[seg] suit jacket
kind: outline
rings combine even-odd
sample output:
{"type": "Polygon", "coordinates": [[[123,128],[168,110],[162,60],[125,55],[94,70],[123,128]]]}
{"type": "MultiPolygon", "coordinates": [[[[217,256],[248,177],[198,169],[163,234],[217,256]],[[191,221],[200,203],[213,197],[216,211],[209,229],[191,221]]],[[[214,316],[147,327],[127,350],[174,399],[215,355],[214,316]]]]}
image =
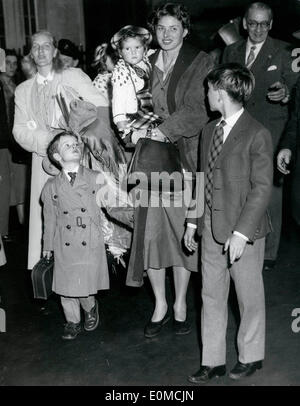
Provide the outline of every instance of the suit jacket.
{"type": "MultiPolygon", "coordinates": [[[[248,237],[250,241],[263,237],[272,229],[266,211],[271,194],[273,177],[273,150],[270,132],[252,117],[248,112],[244,111],[229,134],[216,161],[213,172],[212,215],[212,232],[217,242],[224,243],[230,237],[233,231],[237,231],[248,237]]],[[[201,168],[206,178],[209,152],[211,146],[214,130],[218,120],[215,120],[207,125],[203,130],[201,141],[201,168]]],[[[204,216],[198,219],[192,219],[187,221],[198,225],[198,233],[201,234],[204,216]]]]}
{"type": "Polygon", "coordinates": [[[298,224],[300,224],[300,157],[300,89],[300,77],[299,77],[292,96],[291,103],[291,112],[290,117],[285,129],[282,139],[281,138],[279,149],[287,148],[292,151],[292,166],[291,164],[292,180],[291,194],[292,196],[292,212],[293,216],[298,224]]]}
{"type": "MultiPolygon", "coordinates": [[[[208,120],[207,110],[205,101],[206,95],[204,84],[205,78],[213,66],[213,60],[208,54],[193,47],[185,42],[182,47],[173,68],[168,89],[167,99],[170,115],[158,128],[173,142],[177,142],[184,165],[190,170],[195,171],[197,168],[197,154],[200,132],[208,120]]],[[[159,50],[150,56],[150,61],[153,68],[156,62],[159,52],[159,50]]]]}
{"type": "MultiPolygon", "coordinates": [[[[251,96],[246,104],[246,108],[253,117],[264,125],[271,133],[273,141],[274,151],[276,150],[286,122],[288,118],[288,106],[281,103],[274,103],[267,98],[268,89],[274,82],[279,81],[287,85],[290,91],[291,91],[297,79],[297,75],[292,69],[292,57],[291,55],[292,49],[289,44],[279,40],[268,37],[265,42],[250,69],[255,77],[255,87],[251,96]]],[[[225,47],[222,59],[222,63],[235,62],[245,65],[246,45],[246,40],[242,40],[225,47]]]]}

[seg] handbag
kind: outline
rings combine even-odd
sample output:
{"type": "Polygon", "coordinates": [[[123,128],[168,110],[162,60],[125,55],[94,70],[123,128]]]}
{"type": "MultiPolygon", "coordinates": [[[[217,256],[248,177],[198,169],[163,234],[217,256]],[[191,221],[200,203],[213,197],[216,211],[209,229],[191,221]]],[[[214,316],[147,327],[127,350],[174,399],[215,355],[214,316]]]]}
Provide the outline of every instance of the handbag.
{"type": "Polygon", "coordinates": [[[169,191],[171,192],[183,190],[184,186],[183,181],[183,169],[180,157],[179,151],[173,143],[167,143],[154,140],[150,138],[140,138],[136,145],[135,151],[128,169],[128,176],[130,180],[130,184],[133,184],[133,180],[140,180],[140,183],[136,185],[140,188],[155,191],[169,191]],[[164,182],[162,176],[162,172],[167,175],[164,182]]]}
{"type": "Polygon", "coordinates": [[[34,298],[37,299],[42,299],[47,300],[52,292],[53,270],[54,264],[54,260],[53,256],[48,260],[45,258],[40,259],[37,264],[33,268],[31,274],[34,298]]]}

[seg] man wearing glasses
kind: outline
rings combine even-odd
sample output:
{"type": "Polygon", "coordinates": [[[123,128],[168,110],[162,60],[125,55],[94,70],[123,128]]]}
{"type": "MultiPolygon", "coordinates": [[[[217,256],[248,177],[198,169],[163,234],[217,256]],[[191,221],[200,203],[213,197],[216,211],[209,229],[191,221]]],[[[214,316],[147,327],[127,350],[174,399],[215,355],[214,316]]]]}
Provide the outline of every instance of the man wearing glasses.
{"type": "MultiPolygon", "coordinates": [[[[273,23],[273,12],[269,6],[260,2],[255,2],[248,6],[243,19],[243,27],[248,33],[248,38],[227,46],[224,51],[222,62],[238,62],[250,69],[255,76],[255,88],[246,106],[251,115],[264,125],[272,134],[274,153],[275,155],[280,138],[288,118],[288,104],[291,90],[297,79],[297,74],[292,69],[292,59],[291,55],[292,49],[288,43],[272,38],[268,35],[273,23]]],[[[281,233],[282,207],[282,186],[279,180],[279,172],[275,172],[272,195],[268,210],[271,219],[273,231],[266,238],[264,270],[272,270],[276,262],[281,233]]]]}

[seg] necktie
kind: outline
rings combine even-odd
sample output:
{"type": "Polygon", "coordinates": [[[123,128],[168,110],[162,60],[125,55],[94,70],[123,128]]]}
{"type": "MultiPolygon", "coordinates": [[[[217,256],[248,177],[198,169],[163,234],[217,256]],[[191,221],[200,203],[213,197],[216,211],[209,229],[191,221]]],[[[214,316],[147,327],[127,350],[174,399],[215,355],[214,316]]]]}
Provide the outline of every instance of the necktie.
{"type": "Polygon", "coordinates": [[[211,148],[209,152],[208,163],[208,168],[206,177],[205,190],[205,198],[207,203],[210,208],[212,207],[211,202],[212,198],[213,178],[213,171],[215,163],[222,149],[223,144],[223,140],[224,130],[223,128],[226,124],[226,120],[222,120],[220,124],[215,127],[211,148]]]}
{"type": "Polygon", "coordinates": [[[71,178],[70,181],[71,186],[73,186],[74,183],[76,178],[77,173],[75,172],[68,172],[68,174],[70,177],[71,178]]]}
{"type": "Polygon", "coordinates": [[[249,68],[252,64],[253,63],[255,58],[255,54],[254,52],[256,48],[255,44],[254,46],[251,46],[249,54],[247,58],[246,65],[247,68],[249,68]]]}

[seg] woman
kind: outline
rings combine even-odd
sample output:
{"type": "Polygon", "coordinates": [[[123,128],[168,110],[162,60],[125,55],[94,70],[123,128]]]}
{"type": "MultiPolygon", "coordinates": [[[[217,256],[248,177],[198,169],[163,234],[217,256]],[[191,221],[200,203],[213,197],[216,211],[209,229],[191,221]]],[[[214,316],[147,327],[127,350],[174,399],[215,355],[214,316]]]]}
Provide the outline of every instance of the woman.
{"type": "MultiPolygon", "coordinates": [[[[151,17],[150,25],[160,48],[149,57],[153,69],[151,77],[151,86],[154,108],[154,113],[163,118],[163,123],[151,131],[151,138],[160,141],[168,140],[178,146],[182,162],[186,170],[195,172],[197,168],[197,151],[200,131],[208,119],[205,103],[205,93],[203,81],[213,64],[211,59],[207,54],[192,47],[184,41],[190,30],[190,20],[186,8],[179,4],[167,3],[156,10],[151,17]]],[[[186,294],[191,271],[197,271],[197,253],[190,255],[182,250],[182,239],[184,234],[186,207],[180,207],[148,207],[146,215],[145,234],[142,247],[143,253],[143,265],[147,272],[155,297],[155,307],[153,315],[145,328],[145,336],[150,338],[158,335],[162,327],[169,319],[168,308],[165,291],[165,268],[173,266],[173,270],[175,290],[174,315],[175,334],[186,334],[191,331],[187,321],[186,294]]],[[[134,236],[127,280],[127,284],[131,286],[140,286],[142,282],[142,272],[137,278],[136,261],[136,253],[140,238],[136,231],[136,225],[134,236]]],[[[135,131],[131,141],[136,142],[139,138],[145,136],[143,131],[135,131]]],[[[173,193],[174,201],[179,197],[181,192],[173,193]]]]}
{"type": "MultiPolygon", "coordinates": [[[[12,156],[11,169],[11,179],[10,202],[10,206],[16,206],[18,215],[19,223],[23,225],[25,220],[25,213],[24,208],[27,186],[27,179],[28,165],[26,165],[27,153],[17,144],[11,140],[10,144],[10,148],[12,156]]],[[[0,79],[3,86],[8,124],[9,130],[11,135],[14,119],[14,95],[17,82],[16,78],[18,66],[18,61],[17,56],[14,50],[7,49],[5,50],[6,60],[6,71],[0,74],[0,79]]]]}
{"type": "Polygon", "coordinates": [[[71,68],[63,70],[59,59],[59,55],[53,35],[46,31],[39,31],[32,36],[32,43],[30,55],[37,68],[37,72],[35,76],[17,87],[15,95],[15,117],[13,133],[16,140],[23,148],[32,153],[31,199],[30,204],[29,237],[28,268],[31,269],[40,260],[42,228],[40,198],[41,191],[49,175],[43,170],[42,163],[43,159],[46,155],[47,146],[56,133],[62,118],[62,114],[56,96],[63,95],[68,102],[74,99],[82,99],[96,106],[106,132],[111,131],[109,127],[109,116],[107,102],[103,96],[94,88],[90,79],[81,69],[71,68]]]}
{"type": "Polygon", "coordinates": [[[116,52],[110,44],[104,43],[96,47],[94,59],[92,65],[97,71],[97,75],[93,81],[93,84],[98,91],[106,98],[109,105],[111,105],[112,95],[112,86],[111,82],[112,72],[116,63],[117,63],[118,57],[116,52]]]}

